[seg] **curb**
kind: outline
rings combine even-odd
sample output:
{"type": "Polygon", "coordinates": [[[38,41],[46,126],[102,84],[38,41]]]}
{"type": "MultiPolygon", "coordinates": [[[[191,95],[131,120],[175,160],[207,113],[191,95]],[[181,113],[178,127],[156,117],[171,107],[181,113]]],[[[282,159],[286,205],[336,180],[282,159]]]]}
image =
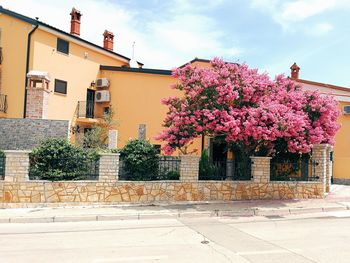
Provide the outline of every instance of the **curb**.
{"type": "Polygon", "coordinates": [[[38,217],[6,217],[0,218],[0,223],[46,223],[69,222],[82,222],[105,221],[128,220],[162,219],[189,218],[212,217],[240,217],[263,216],[280,216],[304,214],[327,212],[342,211],[350,210],[350,206],[335,206],[333,207],[325,207],[303,208],[276,209],[268,210],[260,210],[259,208],[240,210],[241,211],[227,210],[202,211],[184,212],[152,213],[152,214],[141,213],[135,214],[113,215],[88,215],[66,216],[38,217]]]}

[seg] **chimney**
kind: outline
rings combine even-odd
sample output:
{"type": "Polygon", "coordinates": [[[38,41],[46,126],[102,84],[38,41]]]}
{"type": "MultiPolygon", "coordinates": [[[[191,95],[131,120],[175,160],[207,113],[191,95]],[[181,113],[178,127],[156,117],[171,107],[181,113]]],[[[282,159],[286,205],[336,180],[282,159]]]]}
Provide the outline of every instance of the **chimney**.
{"type": "Polygon", "coordinates": [[[78,36],[80,36],[80,32],[81,16],[82,16],[81,12],[73,7],[71,13],[70,12],[71,18],[71,29],[70,34],[78,36]]]}
{"type": "Polygon", "coordinates": [[[113,51],[114,34],[112,32],[105,30],[103,34],[104,38],[103,47],[108,50],[113,51]]]}
{"type": "Polygon", "coordinates": [[[299,78],[299,74],[300,68],[294,61],[294,64],[290,67],[291,71],[291,79],[297,79],[299,78]]]}

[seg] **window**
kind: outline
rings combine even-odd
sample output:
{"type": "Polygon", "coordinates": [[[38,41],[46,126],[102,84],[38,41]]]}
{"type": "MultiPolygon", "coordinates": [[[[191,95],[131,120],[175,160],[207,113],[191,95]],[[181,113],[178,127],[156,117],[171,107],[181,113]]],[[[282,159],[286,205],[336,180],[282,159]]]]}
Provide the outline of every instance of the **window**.
{"type": "Polygon", "coordinates": [[[54,91],[58,93],[65,94],[67,94],[67,82],[62,80],[55,79],[55,86],[54,91]]]}
{"type": "Polygon", "coordinates": [[[157,153],[157,154],[161,154],[161,145],[157,144],[153,144],[153,147],[156,149],[157,153]]]}
{"type": "Polygon", "coordinates": [[[69,54],[69,42],[59,38],[57,40],[57,51],[67,54],[69,54]]]}

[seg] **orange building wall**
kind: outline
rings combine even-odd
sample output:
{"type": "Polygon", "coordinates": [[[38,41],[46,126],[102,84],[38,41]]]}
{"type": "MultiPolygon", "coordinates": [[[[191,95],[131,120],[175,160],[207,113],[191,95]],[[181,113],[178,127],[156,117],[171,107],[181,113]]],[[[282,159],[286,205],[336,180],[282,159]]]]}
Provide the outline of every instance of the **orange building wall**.
{"type": "MultiPolygon", "coordinates": [[[[342,115],[338,118],[338,122],[342,125],[336,136],[336,141],[334,147],[334,159],[333,174],[334,178],[342,179],[347,178],[345,179],[350,179],[350,115],[340,114],[342,115]]],[[[350,105],[350,102],[340,102],[341,109],[346,105],[350,105]]]]}
{"type": "Polygon", "coordinates": [[[1,67],[1,93],[7,95],[8,107],[7,114],[1,113],[0,117],[15,118],[23,118],[24,102],[26,62],[27,50],[27,41],[28,33],[33,29],[32,25],[13,18],[4,14],[0,14],[1,43],[3,55],[3,59],[1,67]]]}
{"type": "MultiPolygon", "coordinates": [[[[110,81],[111,104],[115,114],[115,119],[118,123],[118,127],[115,128],[118,130],[118,148],[122,148],[130,138],[138,138],[138,130],[139,124],[146,124],[146,136],[152,144],[162,144],[153,138],[163,130],[162,124],[167,112],[167,107],[161,104],[161,99],[170,96],[181,96],[180,92],[169,87],[176,81],[173,77],[169,76],[154,74],[135,73],[131,72],[105,71],[104,69],[101,74],[102,77],[107,77],[110,81]]],[[[200,139],[196,139],[192,148],[201,149],[200,139]]]]}
{"type": "Polygon", "coordinates": [[[78,101],[86,101],[86,97],[87,89],[91,87],[91,82],[96,80],[99,74],[99,70],[100,64],[118,66],[124,65],[127,63],[112,58],[96,52],[92,50],[74,43],[70,41],[69,48],[69,54],[64,54],[56,51],[57,40],[57,36],[39,29],[33,35],[33,52],[34,56],[31,61],[30,69],[33,70],[45,71],[49,73],[51,81],[49,87],[51,91],[49,99],[48,119],[73,120],[78,101]],[[55,79],[67,81],[67,95],[54,93],[54,87],[55,79]],[[84,57],[87,53],[87,58],[84,57]]]}

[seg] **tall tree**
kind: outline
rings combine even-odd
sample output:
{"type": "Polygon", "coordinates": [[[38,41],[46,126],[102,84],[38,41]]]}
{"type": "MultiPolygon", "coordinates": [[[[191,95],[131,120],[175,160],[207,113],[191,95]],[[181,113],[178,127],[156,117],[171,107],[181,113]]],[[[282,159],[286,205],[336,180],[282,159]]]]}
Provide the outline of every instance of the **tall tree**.
{"type": "Polygon", "coordinates": [[[260,74],[257,69],[251,69],[245,64],[226,63],[222,60],[216,58],[211,61],[208,68],[194,66],[189,64],[182,68],[175,69],[172,74],[179,82],[172,87],[183,92],[183,96],[166,98],[162,102],[170,108],[164,122],[165,130],[156,138],[167,142],[163,149],[167,154],[171,154],[177,147],[185,154],[187,147],[194,139],[202,135],[223,138],[231,148],[239,147],[247,153],[256,155],[265,154],[272,156],[279,152],[304,153],[310,152],[313,144],[324,143],[334,144],[334,137],[339,127],[337,120],[339,113],[336,102],[332,96],[321,95],[318,91],[305,91],[288,78],[281,75],[272,80],[265,74],[260,74]]]}

